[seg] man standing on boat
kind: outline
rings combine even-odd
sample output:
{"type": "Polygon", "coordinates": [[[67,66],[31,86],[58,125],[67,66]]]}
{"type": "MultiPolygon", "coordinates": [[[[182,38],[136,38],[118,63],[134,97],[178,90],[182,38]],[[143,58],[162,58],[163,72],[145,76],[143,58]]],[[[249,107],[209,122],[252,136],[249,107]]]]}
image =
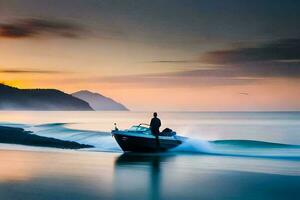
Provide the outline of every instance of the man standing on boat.
{"type": "Polygon", "coordinates": [[[161,125],[161,121],[160,120],[157,116],[157,114],[155,111],[153,114],[153,118],[151,120],[150,124],[150,128],[152,133],[155,137],[157,149],[159,149],[160,144],[159,143],[159,133],[160,133],[159,129],[161,125]]]}

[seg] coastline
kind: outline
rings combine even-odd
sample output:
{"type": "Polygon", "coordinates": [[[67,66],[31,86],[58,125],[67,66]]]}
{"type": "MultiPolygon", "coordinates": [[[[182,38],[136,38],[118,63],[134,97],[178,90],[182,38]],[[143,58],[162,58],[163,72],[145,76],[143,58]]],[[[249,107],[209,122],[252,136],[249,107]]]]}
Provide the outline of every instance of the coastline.
{"type": "Polygon", "coordinates": [[[66,149],[76,149],[89,148],[94,147],[91,145],[82,144],[72,141],[67,141],[48,137],[40,136],[33,134],[30,131],[26,131],[22,128],[8,127],[4,126],[0,126],[0,143],[11,144],[15,144],[32,146],[43,147],[48,147],[66,149]]]}

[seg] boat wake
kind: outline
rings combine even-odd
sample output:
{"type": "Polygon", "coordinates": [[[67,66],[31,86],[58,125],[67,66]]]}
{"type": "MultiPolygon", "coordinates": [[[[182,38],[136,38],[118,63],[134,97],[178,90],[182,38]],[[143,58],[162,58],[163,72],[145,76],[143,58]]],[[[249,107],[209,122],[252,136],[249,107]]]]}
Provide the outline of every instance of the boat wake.
{"type": "MultiPolygon", "coordinates": [[[[171,150],[172,153],[205,154],[213,155],[232,156],[262,157],[296,159],[300,159],[300,145],[294,145],[252,140],[222,140],[208,141],[182,137],[177,137],[182,140],[182,144],[171,150]]],[[[35,125],[9,124],[0,124],[0,125],[7,126],[21,127],[36,134],[36,135],[54,138],[67,141],[74,141],[83,144],[93,145],[94,148],[83,149],[79,151],[94,151],[117,152],[122,152],[122,151],[109,132],[94,131],[86,130],[81,130],[69,128],[67,123],[54,123],[35,125]]]]}
{"type": "Polygon", "coordinates": [[[81,144],[88,144],[94,146],[94,148],[81,149],[84,151],[95,151],[118,152],[122,152],[121,150],[114,140],[109,132],[94,131],[86,130],[81,130],[69,128],[67,127],[68,123],[50,123],[48,124],[44,124],[33,126],[25,130],[33,131],[35,135],[36,134],[41,136],[52,137],[63,140],[69,141],[73,141],[77,142],[81,144]]]}
{"type": "Polygon", "coordinates": [[[281,158],[300,159],[300,145],[294,145],[268,142],[252,140],[224,140],[206,141],[195,139],[186,139],[181,145],[174,149],[172,149],[173,152],[184,153],[192,153],[196,154],[197,153],[214,155],[233,156],[253,157],[276,158],[281,158]]]}

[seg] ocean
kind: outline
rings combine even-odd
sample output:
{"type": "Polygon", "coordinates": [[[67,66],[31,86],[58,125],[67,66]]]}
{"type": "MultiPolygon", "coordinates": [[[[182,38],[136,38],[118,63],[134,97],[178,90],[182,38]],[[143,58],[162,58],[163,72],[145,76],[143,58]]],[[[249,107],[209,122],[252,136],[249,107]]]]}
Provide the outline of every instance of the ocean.
{"type": "Polygon", "coordinates": [[[68,150],[8,144],[0,144],[0,153],[1,163],[7,163],[0,167],[0,196],[4,199],[48,199],[165,199],[299,199],[300,193],[300,112],[164,112],[158,113],[162,123],[162,128],[172,128],[179,135],[187,138],[183,144],[165,153],[145,154],[124,154],[119,147],[110,133],[116,122],[119,129],[126,129],[133,125],[141,123],[149,123],[152,116],[152,112],[31,112],[5,111],[0,113],[0,126],[20,127],[39,135],[92,145],[96,148],[76,150],[68,150]],[[27,174],[25,178],[20,175],[24,170],[27,174]],[[21,167],[8,167],[16,165],[21,167]]]}

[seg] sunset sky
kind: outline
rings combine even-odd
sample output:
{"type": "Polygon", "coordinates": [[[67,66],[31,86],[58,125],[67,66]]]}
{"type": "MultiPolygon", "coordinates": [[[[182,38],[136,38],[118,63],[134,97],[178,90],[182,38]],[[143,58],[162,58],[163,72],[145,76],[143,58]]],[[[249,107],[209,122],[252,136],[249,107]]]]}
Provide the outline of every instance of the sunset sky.
{"type": "Polygon", "coordinates": [[[227,111],[300,110],[300,0],[225,0],[104,0],[0,0],[0,82],[23,88],[56,88],[69,93],[84,89],[100,93],[123,103],[132,110],[183,111],[227,111]]]}

